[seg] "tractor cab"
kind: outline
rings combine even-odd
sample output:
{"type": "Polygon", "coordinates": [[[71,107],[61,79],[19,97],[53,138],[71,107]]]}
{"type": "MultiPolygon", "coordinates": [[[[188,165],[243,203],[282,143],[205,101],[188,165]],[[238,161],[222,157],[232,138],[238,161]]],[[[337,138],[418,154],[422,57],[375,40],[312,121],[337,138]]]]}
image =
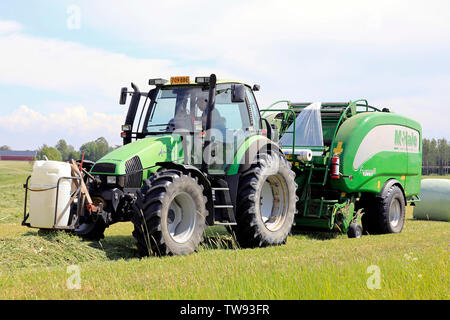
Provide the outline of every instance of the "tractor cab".
{"type": "Polygon", "coordinates": [[[196,130],[207,130],[207,115],[210,109],[213,114],[212,119],[212,128],[238,130],[261,129],[261,122],[257,105],[250,86],[241,82],[224,80],[220,81],[212,88],[209,83],[209,77],[197,77],[195,82],[189,81],[189,77],[174,77],[169,81],[162,79],[150,79],[149,84],[157,86],[148,92],[140,92],[136,85],[131,84],[134,91],[130,92],[127,88],[122,88],[120,103],[125,105],[128,95],[132,97],[125,123],[122,127],[123,131],[121,135],[124,140],[124,144],[130,143],[132,139],[138,139],[150,135],[172,132],[178,129],[192,133],[196,130]],[[209,98],[212,93],[215,99],[209,98]],[[185,78],[184,82],[178,78],[185,78]]]}
{"type": "MultiPolygon", "coordinates": [[[[132,84],[133,91],[129,92],[127,88],[122,88],[120,103],[126,104],[127,96],[132,96],[125,123],[122,127],[121,136],[125,145],[137,140],[153,136],[169,135],[174,136],[180,136],[183,143],[183,164],[205,165],[203,157],[207,157],[209,169],[223,172],[244,140],[250,136],[263,133],[263,129],[258,107],[251,86],[242,82],[230,80],[220,80],[212,85],[209,77],[196,77],[194,82],[188,77],[172,77],[170,81],[163,79],[150,79],[149,84],[156,87],[147,92],[140,92],[136,85],[132,84]],[[212,154],[204,155],[202,151],[208,144],[212,154]]],[[[252,88],[258,90],[260,86],[256,85],[252,88]]]]}

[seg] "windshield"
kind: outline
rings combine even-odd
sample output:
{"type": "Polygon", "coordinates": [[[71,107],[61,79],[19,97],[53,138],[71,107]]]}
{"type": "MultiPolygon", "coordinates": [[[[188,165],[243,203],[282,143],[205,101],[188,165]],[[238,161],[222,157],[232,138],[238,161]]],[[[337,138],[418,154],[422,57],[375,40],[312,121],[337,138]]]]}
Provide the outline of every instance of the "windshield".
{"type": "MultiPolygon", "coordinates": [[[[206,111],[208,103],[209,92],[207,88],[198,86],[179,86],[175,87],[168,87],[159,89],[154,100],[148,109],[146,115],[142,128],[144,133],[152,133],[171,132],[178,129],[185,130],[191,132],[204,129],[206,128],[206,111]]],[[[250,126],[250,122],[246,102],[236,103],[231,102],[231,84],[218,84],[216,88],[216,98],[212,127],[222,131],[231,130],[244,130],[250,126]]]]}
{"type": "Polygon", "coordinates": [[[171,88],[163,89],[159,89],[154,102],[148,110],[144,127],[144,132],[153,133],[172,131],[176,129],[185,129],[192,131],[195,120],[200,120],[207,104],[208,94],[208,90],[201,87],[181,87],[175,88],[171,88]]]}

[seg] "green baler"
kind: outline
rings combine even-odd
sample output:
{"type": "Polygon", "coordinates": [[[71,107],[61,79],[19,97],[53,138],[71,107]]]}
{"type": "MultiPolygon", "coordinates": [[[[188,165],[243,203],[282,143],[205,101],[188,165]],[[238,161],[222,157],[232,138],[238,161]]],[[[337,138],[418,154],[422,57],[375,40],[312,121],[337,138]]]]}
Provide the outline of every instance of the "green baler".
{"type": "Polygon", "coordinates": [[[420,191],[422,151],[421,143],[422,135],[420,124],[412,119],[390,112],[386,109],[380,110],[369,105],[366,100],[361,100],[344,103],[322,103],[315,113],[311,111],[305,126],[298,125],[311,103],[293,103],[284,100],[273,104],[263,112],[263,116],[271,123],[280,129],[280,143],[283,151],[291,162],[296,173],[297,193],[299,200],[297,204],[298,213],[295,220],[297,228],[308,227],[347,232],[350,237],[358,237],[364,232],[372,234],[401,232],[405,218],[405,206],[409,203],[414,204],[420,191]],[[320,136],[321,143],[304,144],[304,141],[312,141],[309,136],[320,136]],[[305,158],[303,150],[310,150],[312,154],[311,159],[305,158]],[[287,108],[278,108],[281,103],[287,104],[287,108]]]}

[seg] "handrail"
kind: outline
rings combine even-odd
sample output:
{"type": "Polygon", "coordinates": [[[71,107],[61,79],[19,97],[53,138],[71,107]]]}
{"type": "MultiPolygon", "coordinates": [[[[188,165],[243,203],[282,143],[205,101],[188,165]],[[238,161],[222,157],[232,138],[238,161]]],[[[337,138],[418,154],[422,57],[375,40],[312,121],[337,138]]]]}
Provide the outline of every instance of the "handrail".
{"type": "MultiPolygon", "coordinates": [[[[360,106],[365,107],[367,112],[371,109],[375,111],[382,112],[377,108],[369,105],[367,99],[359,99],[354,101],[349,101],[347,107],[344,108],[340,116],[335,128],[332,141],[331,140],[330,150],[332,150],[331,148],[334,144],[337,132],[341,124],[347,116],[349,110],[355,108],[356,113],[356,107],[360,106]]],[[[296,145],[295,144],[295,125],[296,117],[295,113],[292,109],[301,109],[301,107],[296,108],[290,105],[290,100],[279,100],[270,105],[269,108],[279,103],[286,102],[291,109],[265,109],[259,110],[264,112],[271,111],[286,112],[286,111],[294,113],[294,131],[286,131],[283,133],[293,133],[293,143],[292,147],[293,151],[292,153],[294,154],[296,145]]],[[[327,166],[331,164],[332,156],[327,161],[327,166]]]]}
{"type": "MultiPolygon", "coordinates": [[[[277,111],[275,110],[270,110],[270,108],[279,103],[287,103],[289,107],[290,105],[290,101],[288,100],[280,100],[275,102],[270,105],[269,106],[269,107],[265,109],[261,109],[260,112],[263,111],[261,112],[272,111],[277,111]]],[[[264,116],[264,114],[260,114],[263,116],[264,116]]]]}
{"type": "MultiPolygon", "coordinates": [[[[59,190],[60,182],[65,179],[68,180],[77,180],[79,183],[79,185],[75,192],[72,194],[72,198],[75,194],[79,197],[79,193],[81,189],[81,177],[60,177],[57,182],[56,187],[53,187],[48,190],[57,188],[56,189],[56,201],[55,205],[54,222],[53,228],[55,228],[57,223],[58,202],[59,190]]],[[[25,189],[24,213],[24,218],[22,222],[22,225],[31,227],[30,226],[30,224],[26,222],[28,220],[29,216],[26,211],[27,211],[27,200],[28,190],[33,191],[45,191],[43,190],[33,190],[28,188],[29,181],[31,177],[31,175],[29,175],[27,179],[25,184],[23,186],[25,189]]],[[[65,207],[63,211],[68,210],[65,207]]],[[[71,200],[70,202],[66,205],[70,205],[71,200]]]]}
{"type": "Polygon", "coordinates": [[[365,102],[365,106],[369,106],[368,103],[369,102],[365,99],[360,99],[356,100],[354,102],[350,101],[349,105],[350,104],[352,103],[357,104],[359,102],[365,102]]]}
{"type": "Polygon", "coordinates": [[[368,105],[366,105],[356,104],[357,107],[366,107],[366,112],[369,112],[369,109],[371,109],[378,112],[381,112],[381,110],[375,107],[368,105]]]}
{"type": "MultiPolygon", "coordinates": [[[[354,102],[350,101],[347,107],[343,110],[339,119],[336,125],[333,136],[330,146],[330,151],[332,151],[332,149],[331,149],[334,144],[337,132],[339,127],[342,122],[344,117],[347,117],[347,113],[349,109],[351,109],[354,105],[356,108],[356,102],[360,101],[362,100],[358,100],[354,102]]],[[[329,157],[329,158],[327,161],[327,166],[329,166],[331,162],[332,158],[333,157],[329,157]]]]}
{"type": "MultiPolygon", "coordinates": [[[[292,113],[294,117],[293,122],[293,131],[286,131],[282,134],[287,133],[292,133],[293,135],[293,139],[292,154],[296,153],[295,152],[295,138],[296,132],[295,134],[296,127],[295,123],[296,119],[296,115],[294,110],[290,109],[263,109],[259,111],[271,111],[286,112],[290,112],[292,113]]],[[[275,105],[277,103],[281,102],[281,100],[273,104],[271,105],[275,105]]],[[[284,100],[283,102],[285,102],[284,100]]]]}
{"type": "MultiPolygon", "coordinates": [[[[77,180],[79,183],[78,187],[76,190],[73,194],[73,196],[77,195],[77,198],[79,198],[80,193],[82,185],[82,178],[80,177],[60,177],[57,182],[56,193],[55,213],[54,216],[54,224],[53,228],[55,228],[58,222],[57,220],[58,206],[59,190],[60,182],[63,180],[77,180]]],[[[66,207],[71,205],[71,201],[70,199],[66,206],[63,210],[63,212],[68,209],[68,208],[66,207]]],[[[69,210],[70,210],[70,208],[69,206],[69,210]]]]}
{"type": "MultiPolygon", "coordinates": [[[[347,117],[348,110],[352,108],[353,107],[361,106],[365,106],[366,107],[366,111],[368,111],[368,108],[371,108],[377,111],[381,111],[380,110],[376,108],[369,105],[368,106],[368,101],[365,99],[358,99],[360,100],[350,101],[347,107],[343,110],[341,115],[338,121],[334,131],[333,138],[331,142],[330,149],[332,151],[331,147],[334,145],[337,132],[340,126],[343,121],[344,117],[347,117]],[[358,102],[365,102],[365,104],[363,105],[358,105],[358,102]]],[[[331,165],[332,157],[329,157],[328,161],[327,162],[327,166],[331,165]]]]}

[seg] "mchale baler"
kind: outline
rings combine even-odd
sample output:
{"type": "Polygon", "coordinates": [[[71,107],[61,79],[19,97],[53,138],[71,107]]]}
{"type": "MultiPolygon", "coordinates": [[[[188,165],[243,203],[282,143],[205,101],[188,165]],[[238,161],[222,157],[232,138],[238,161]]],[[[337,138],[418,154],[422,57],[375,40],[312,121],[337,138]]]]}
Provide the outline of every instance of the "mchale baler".
{"type": "Polygon", "coordinates": [[[297,228],[312,228],[324,230],[336,230],[347,233],[349,237],[360,237],[364,232],[368,234],[396,233],[401,232],[405,221],[405,207],[409,202],[413,205],[417,201],[420,190],[422,153],[421,141],[422,135],[420,124],[413,120],[391,112],[387,109],[380,110],[369,105],[366,100],[326,103],[294,103],[284,100],[272,104],[268,109],[262,110],[264,117],[276,127],[280,128],[280,144],[296,175],[298,201],[295,222],[297,228]],[[284,108],[278,108],[283,104],[288,106],[284,108]]]}

